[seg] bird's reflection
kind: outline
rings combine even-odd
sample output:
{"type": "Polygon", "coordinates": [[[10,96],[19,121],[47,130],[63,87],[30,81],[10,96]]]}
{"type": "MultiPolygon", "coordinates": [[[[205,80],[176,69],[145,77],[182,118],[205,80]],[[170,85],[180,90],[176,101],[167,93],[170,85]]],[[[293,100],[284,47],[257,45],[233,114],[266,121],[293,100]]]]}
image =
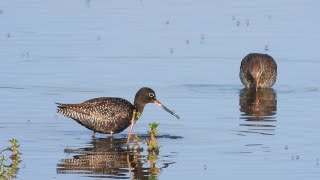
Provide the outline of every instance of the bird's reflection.
{"type": "Polygon", "coordinates": [[[74,149],[67,148],[64,150],[66,154],[73,154],[72,158],[68,158],[60,160],[60,162],[57,166],[57,174],[85,174],[91,177],[101,177],[121,179],[129,179],[127,178],[136,179],[152,179],[157,178],[157,174],[165,168],[175,162],[162,161],[162,167],[156,167],[157,155],[149,153],[143,156],[143,151],[135,150],[127,150],[126,142],[126,138],[95,138],[90,142],[89,147],[74,149]]]}
{"type": "Polygon", "coordinates": [[[241,115],[240,119],[247,121],[244,123],[240,123],[240,126],[247,126],[251,128],[247,132],[253,133],[257,133],[267,135],[273,135],[274,128],[276,127],[274,123],[276,121],[275,117],[277,109],[277,103],[276,92],[272,88],[258,89],[258,92],[253,89],[245,88],[240,91],[240,98],[239,102],[241,115]]]}

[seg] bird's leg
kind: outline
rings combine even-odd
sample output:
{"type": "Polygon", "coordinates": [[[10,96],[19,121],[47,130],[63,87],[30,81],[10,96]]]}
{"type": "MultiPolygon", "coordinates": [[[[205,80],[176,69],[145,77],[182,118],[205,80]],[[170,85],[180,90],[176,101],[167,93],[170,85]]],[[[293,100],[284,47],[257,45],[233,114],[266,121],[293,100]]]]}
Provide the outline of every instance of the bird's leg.
{"type": "Polygon", "coordinates": [[[92,138],[96,138],[95,137],[96,132],[94,131],[92,135],[92,138]]]}
{"type": "Polygon", "coordinates": [[[129,147],[130,140],[133,128],[135,121],[136,110],[133,111],[133,116],[132,116],[130,128],[129,133],[127,139],[127,146],[129,147]]]}

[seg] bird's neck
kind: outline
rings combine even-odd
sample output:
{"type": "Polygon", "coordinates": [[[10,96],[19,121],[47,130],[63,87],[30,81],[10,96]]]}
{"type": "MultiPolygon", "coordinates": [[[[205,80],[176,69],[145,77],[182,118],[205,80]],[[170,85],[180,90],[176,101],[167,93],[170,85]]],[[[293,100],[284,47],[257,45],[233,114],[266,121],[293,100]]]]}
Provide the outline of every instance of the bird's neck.
{"type": "Polygon", "coordinates": [[[135,106],[136,114],[136,119],[139,119],[141,116],[144,109],[144,106],[146,105],[137,104],[133,105],[135,106]]]}

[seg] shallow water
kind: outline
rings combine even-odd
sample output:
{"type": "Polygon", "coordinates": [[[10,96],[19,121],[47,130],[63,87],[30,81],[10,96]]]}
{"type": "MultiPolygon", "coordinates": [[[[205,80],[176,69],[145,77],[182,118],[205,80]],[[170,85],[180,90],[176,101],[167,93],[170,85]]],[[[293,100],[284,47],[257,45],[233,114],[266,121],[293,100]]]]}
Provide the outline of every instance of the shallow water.
{"type": "Polygon", "coordinates": [[[319,154],[320,150],[318,126],[318,104],[320,97],[318,74],[320,58],[317,52],[320,40],[320,27],[317,23],[320,17],[318,10],[320,3],[313,1],[291,1],[287,0],[262,2],[243,1],[239,2],[227,1],[221,2],[163,1],[155,2],[139,0],[125,1],[75,1],[3,0],[0,4],[0,100],[0,150],[9,145],[8,139],[17,138],[21,144],[22,160],[16,179],[93,179],[109,178],[114,179],[145,179],[149,178],[168,179],[196,179],[254,179],[316,179],[320,177],[319,154]],[[72,120],[56,114],[55,102],[77,103],[91,98],[105,96],[124,97],[132,102],[136,91],[142,86],[149,86],[155,90],[160,101],[179,115],[182,120],[177,120],[171,115],[151,104],[147,105],[141,119],[135,124],[134,133],[139,133],[141,141],[147,138],[148,123],[159,122],[160,133],[158,137],[161,148],[158,156],[150,162],[145,143],[144,150],[138,154],[126,150],[125,140],[128,129],[110,139],[100,133],[96,139],[91,138],[92,133],[72,120]],[[278,79],[273,89],[256,94],[244,90],[238,76],[241,59],[250,52],[269,53],[278,62],[278,79]]]}

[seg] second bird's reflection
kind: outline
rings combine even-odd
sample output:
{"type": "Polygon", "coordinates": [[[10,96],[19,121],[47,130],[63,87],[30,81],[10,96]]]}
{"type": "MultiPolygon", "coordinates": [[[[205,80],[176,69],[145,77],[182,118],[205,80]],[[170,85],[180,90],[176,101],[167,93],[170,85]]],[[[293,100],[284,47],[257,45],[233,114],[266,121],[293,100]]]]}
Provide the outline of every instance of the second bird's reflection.
{"type": "Polygon", "coordinates": [[[157,173],[167,167],[174,162],[166,162],[162,163],[163,167],[158,168],[154,167],[157,160],[157,155],[148,153],[147,155],[142,155],[141,151],[137,151],[127,150],[126,142],[126,138],[94,138],[90,143],[89,147],[74,149],[67,148],[64,150],[66,154],[76,154],[71,158],[61,159],[59,164],[57,166],[57,174],[86,174],[91,177],[100,177],[122,179],[149,179],[153,177],[156,177],[157,173]]]}
{"type": "Polygon", "coordinates": [[[268,135],[272,135],[275,127],[274,123],[276,120],[275,116],[277,111],[277,103],[276,92],[271,88],[258,89],[256,92],[255,89],[249,88],[245,88],[240,91],[239,103],[241,115],[240,119],[246,120],[246,123],[241,123],[240,126],[248,126],[252,128],[248,132],[261,134],[268,135]]]}

